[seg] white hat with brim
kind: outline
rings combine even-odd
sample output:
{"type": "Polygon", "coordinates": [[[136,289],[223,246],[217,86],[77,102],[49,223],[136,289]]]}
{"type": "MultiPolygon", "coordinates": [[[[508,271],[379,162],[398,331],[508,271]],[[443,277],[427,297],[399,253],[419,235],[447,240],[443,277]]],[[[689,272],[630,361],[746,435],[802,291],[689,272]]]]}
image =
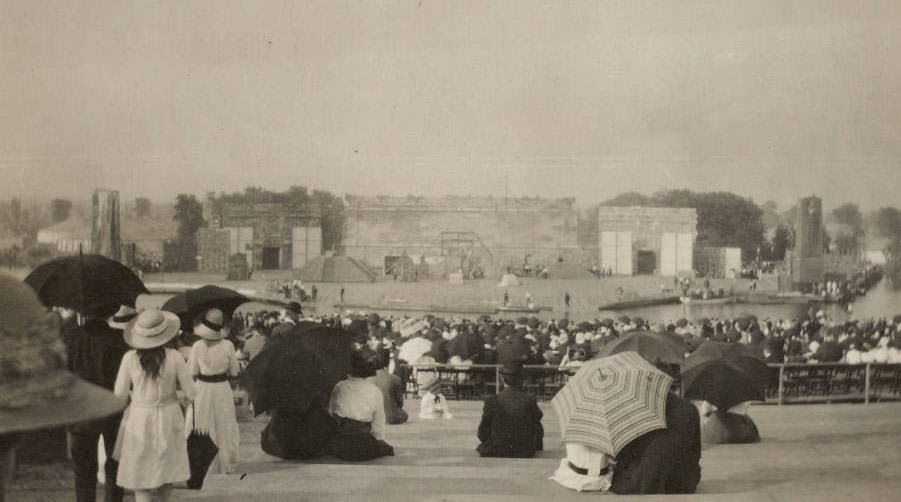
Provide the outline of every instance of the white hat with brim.
{"type": "Polygon", "coordinates": [[[217,340],[225,337],[225,332],[223,328],[215,329],[215,325],[210,325],[204,321],[194,327],[193,332],[202,338],[210,340],[217,340]]]}
{"type": "Polygon", "coordinates": [[[0,430],[4,434],[25,432],[84,422],[111,416],[121,411],[126,405],[126,400],[117,397],[108,390],[83,380],[67,371],[60,370],[60,376],[67,376],[72,379],[63,397],[44,401],[34,405],[12,408],[0,407],[0,430]]]}
{"type": "Polygon", "coordinates": [[[123,333],[124,338],[127,344],[136,349],[152,349],[163,345],[179,334],[180,321],[177,315],[168,311],[152,310],[145,310],[131,321],[123,333]]]}
{"type": "Polygon", "coordinates": [[[217,340],[225,337],[224,320],[224,316],[221,310],[217,309],[211,309],[206,312],[201,320],[194,326],[193,333],[203,338],[209,340],[217,340]]]}

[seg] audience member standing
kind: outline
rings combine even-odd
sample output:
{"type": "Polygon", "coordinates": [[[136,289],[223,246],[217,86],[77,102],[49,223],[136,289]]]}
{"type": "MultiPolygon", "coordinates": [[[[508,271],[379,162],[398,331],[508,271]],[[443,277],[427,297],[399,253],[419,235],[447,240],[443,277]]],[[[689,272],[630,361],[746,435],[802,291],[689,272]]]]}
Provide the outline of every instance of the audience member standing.
{"type": "MultiPolygon", "coordinates": [[[[218,448],[218,453],[209,467],[207,473],[231,473],[236,466],[238,458],[239,434],[233,395],[229,378],[238,376],[239,366],[235,349],[232,343],[225,339],[224,316],[220,309],[209,309],[194,327],[194,333],[202,338],[193,344],[188,362],[188,367],[195,381],[196,395],[192,405],[186,412],[186,432],[196,430],[201,433],[208,434],[218,448]]],[[[190,479],[189,487],[201,486],[203,480],[190,479]]]]}
{"type": "MultiPolygon", "coordinates": [[[[63,328],[63,337],[66,345],[69,369],[83,379],[110,390],[114,387],[120,362],[128,347],[123,340],[122,331],[129,317],[135,316],[135,311],[127,307],[116,312],[117,306],[113,305],[86,315],[82,326],[72,325],[63,328]],[[112,319],[105,319],[112,314],[112,319]]],[[[76,502],[95,502],[96,496],[99,438],[103,436],[106,458],[104,467],[105,481],[105,501],[118,502],[123,499],[123,490],[115,485],[118,463],[111,457],[122,415],[117,414],[103,419],[69,426],[68,430],[70,438],[69,445],[74,468],[76,502]]]]}
{"type": "Polygon", "coordinates": [[[138,315],[125,332],[125,341],[135,349],[127,352],[123,358],[115,383],[114,393],[121,397],[131,396],[131,403],[124,415],[113,455],[120,461],[116,482],[121,487],[135,490],[135,502],[167,501],[174,483],[187,480],[190,474],[183,417],[176,395],[177,385],[184,391],[188,399],[193,399],[195,389],[188,367],[183,358],[176,350],[166,347],[167,343],[177,335],[181,323],[176,315],[165,311],[147,310],[138,315]]]}

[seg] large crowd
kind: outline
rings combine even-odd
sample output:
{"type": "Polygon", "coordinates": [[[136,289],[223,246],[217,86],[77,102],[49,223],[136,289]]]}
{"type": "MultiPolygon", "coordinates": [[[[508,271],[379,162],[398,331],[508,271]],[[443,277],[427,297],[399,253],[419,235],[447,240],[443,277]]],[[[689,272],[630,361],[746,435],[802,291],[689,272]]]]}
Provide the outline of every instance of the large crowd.
{"type": "MultiPolygon", "coordinates": [[[[536,316],[509,320],[484,316],[477,319],[447,318],[431,315],[419,317],[401,316],[381,316],[377,313],[355,312],[308,317],[307,321],[349,329],[357,335],[358,342],[374,349],[387,348],[397,363],[420,364],[424,361],[442,364],[499,364],[499,355],[512,344],[527,354],[526,365],[568,365],[591,359],[609,342],[626,333],[638,330],[672,334],[682,339],[690,352],[705,340],[745,344],[768,363],[824,363],[828,362],[865,363],[901,363],[901,316],[843,321],[830,320],[820,310],[802,318],[785,319],[757,318],[753,316],[723,319],[716,318],[688,319],[654,322],[635,316],[624,316],[576,322],[568,319],[539,320],[536,316]],[[405,346],[417,346],[419,350],[404,350],[405,346]]],[[[244,348],[246,340],[257,339],[242,353],[251,358],[261,347],[259,341],[267,338],[274,327],[284,322],[287,311],[261,311],[236,315],[230,328],[230,335],[237,347],[244,348]]]]}

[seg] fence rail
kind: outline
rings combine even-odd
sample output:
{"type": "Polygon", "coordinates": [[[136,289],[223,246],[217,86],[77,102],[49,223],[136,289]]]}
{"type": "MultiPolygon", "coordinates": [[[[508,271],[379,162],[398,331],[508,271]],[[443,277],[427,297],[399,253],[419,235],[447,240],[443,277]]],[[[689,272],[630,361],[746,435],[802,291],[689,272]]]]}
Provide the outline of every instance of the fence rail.
{"type": "MultiPolygon", "coordinates": [[[[768,365],[771,373],[765,389],[766,402],[778,404],[805,402],[826,402],[852,400],[868,402],[875,400],[901,398],[901,364],[880,364],[876,363],[856,364],[827,363],[809,364],[788,363],[768,365]]],[[[449,399],[481,399],[502,389],[503,383],[500,377],[500,365],[439,365],[402,365],[397,373],[401,375],[408,395],[418,395],[420,383],[437,379],[439,383],[438,390],[449,399]]],[[[524,388],[542,401],[550,400],[578,368],[561,368],[550,366],[525,365],[523,376],[524,388]]],[[[680,381],[674,381],[674,390],[680,392],[680,381]]]]}

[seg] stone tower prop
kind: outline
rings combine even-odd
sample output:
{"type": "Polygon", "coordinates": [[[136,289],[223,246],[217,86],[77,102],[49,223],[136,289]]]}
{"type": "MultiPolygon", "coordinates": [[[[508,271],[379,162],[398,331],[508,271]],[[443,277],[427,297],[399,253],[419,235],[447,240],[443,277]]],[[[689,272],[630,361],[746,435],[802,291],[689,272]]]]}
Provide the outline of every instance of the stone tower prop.
{"type": "Polygon", "coordinates": [[[800,199],[795,224],[795,230],[794,245],[791,254],[791,261],[792,281],[795,288],[805,288],[824,280],[824,255],[825,239],[821,199],[814,196],[800,199]]]}
{"type": "Polygon", "coordinates": [[[93,194],[92,201],[92,228],[91,253],[99,254],[115,260],[121,260],[120,216],[119,209],[119,192],[115,190],[96,189],[93,194]]]}

